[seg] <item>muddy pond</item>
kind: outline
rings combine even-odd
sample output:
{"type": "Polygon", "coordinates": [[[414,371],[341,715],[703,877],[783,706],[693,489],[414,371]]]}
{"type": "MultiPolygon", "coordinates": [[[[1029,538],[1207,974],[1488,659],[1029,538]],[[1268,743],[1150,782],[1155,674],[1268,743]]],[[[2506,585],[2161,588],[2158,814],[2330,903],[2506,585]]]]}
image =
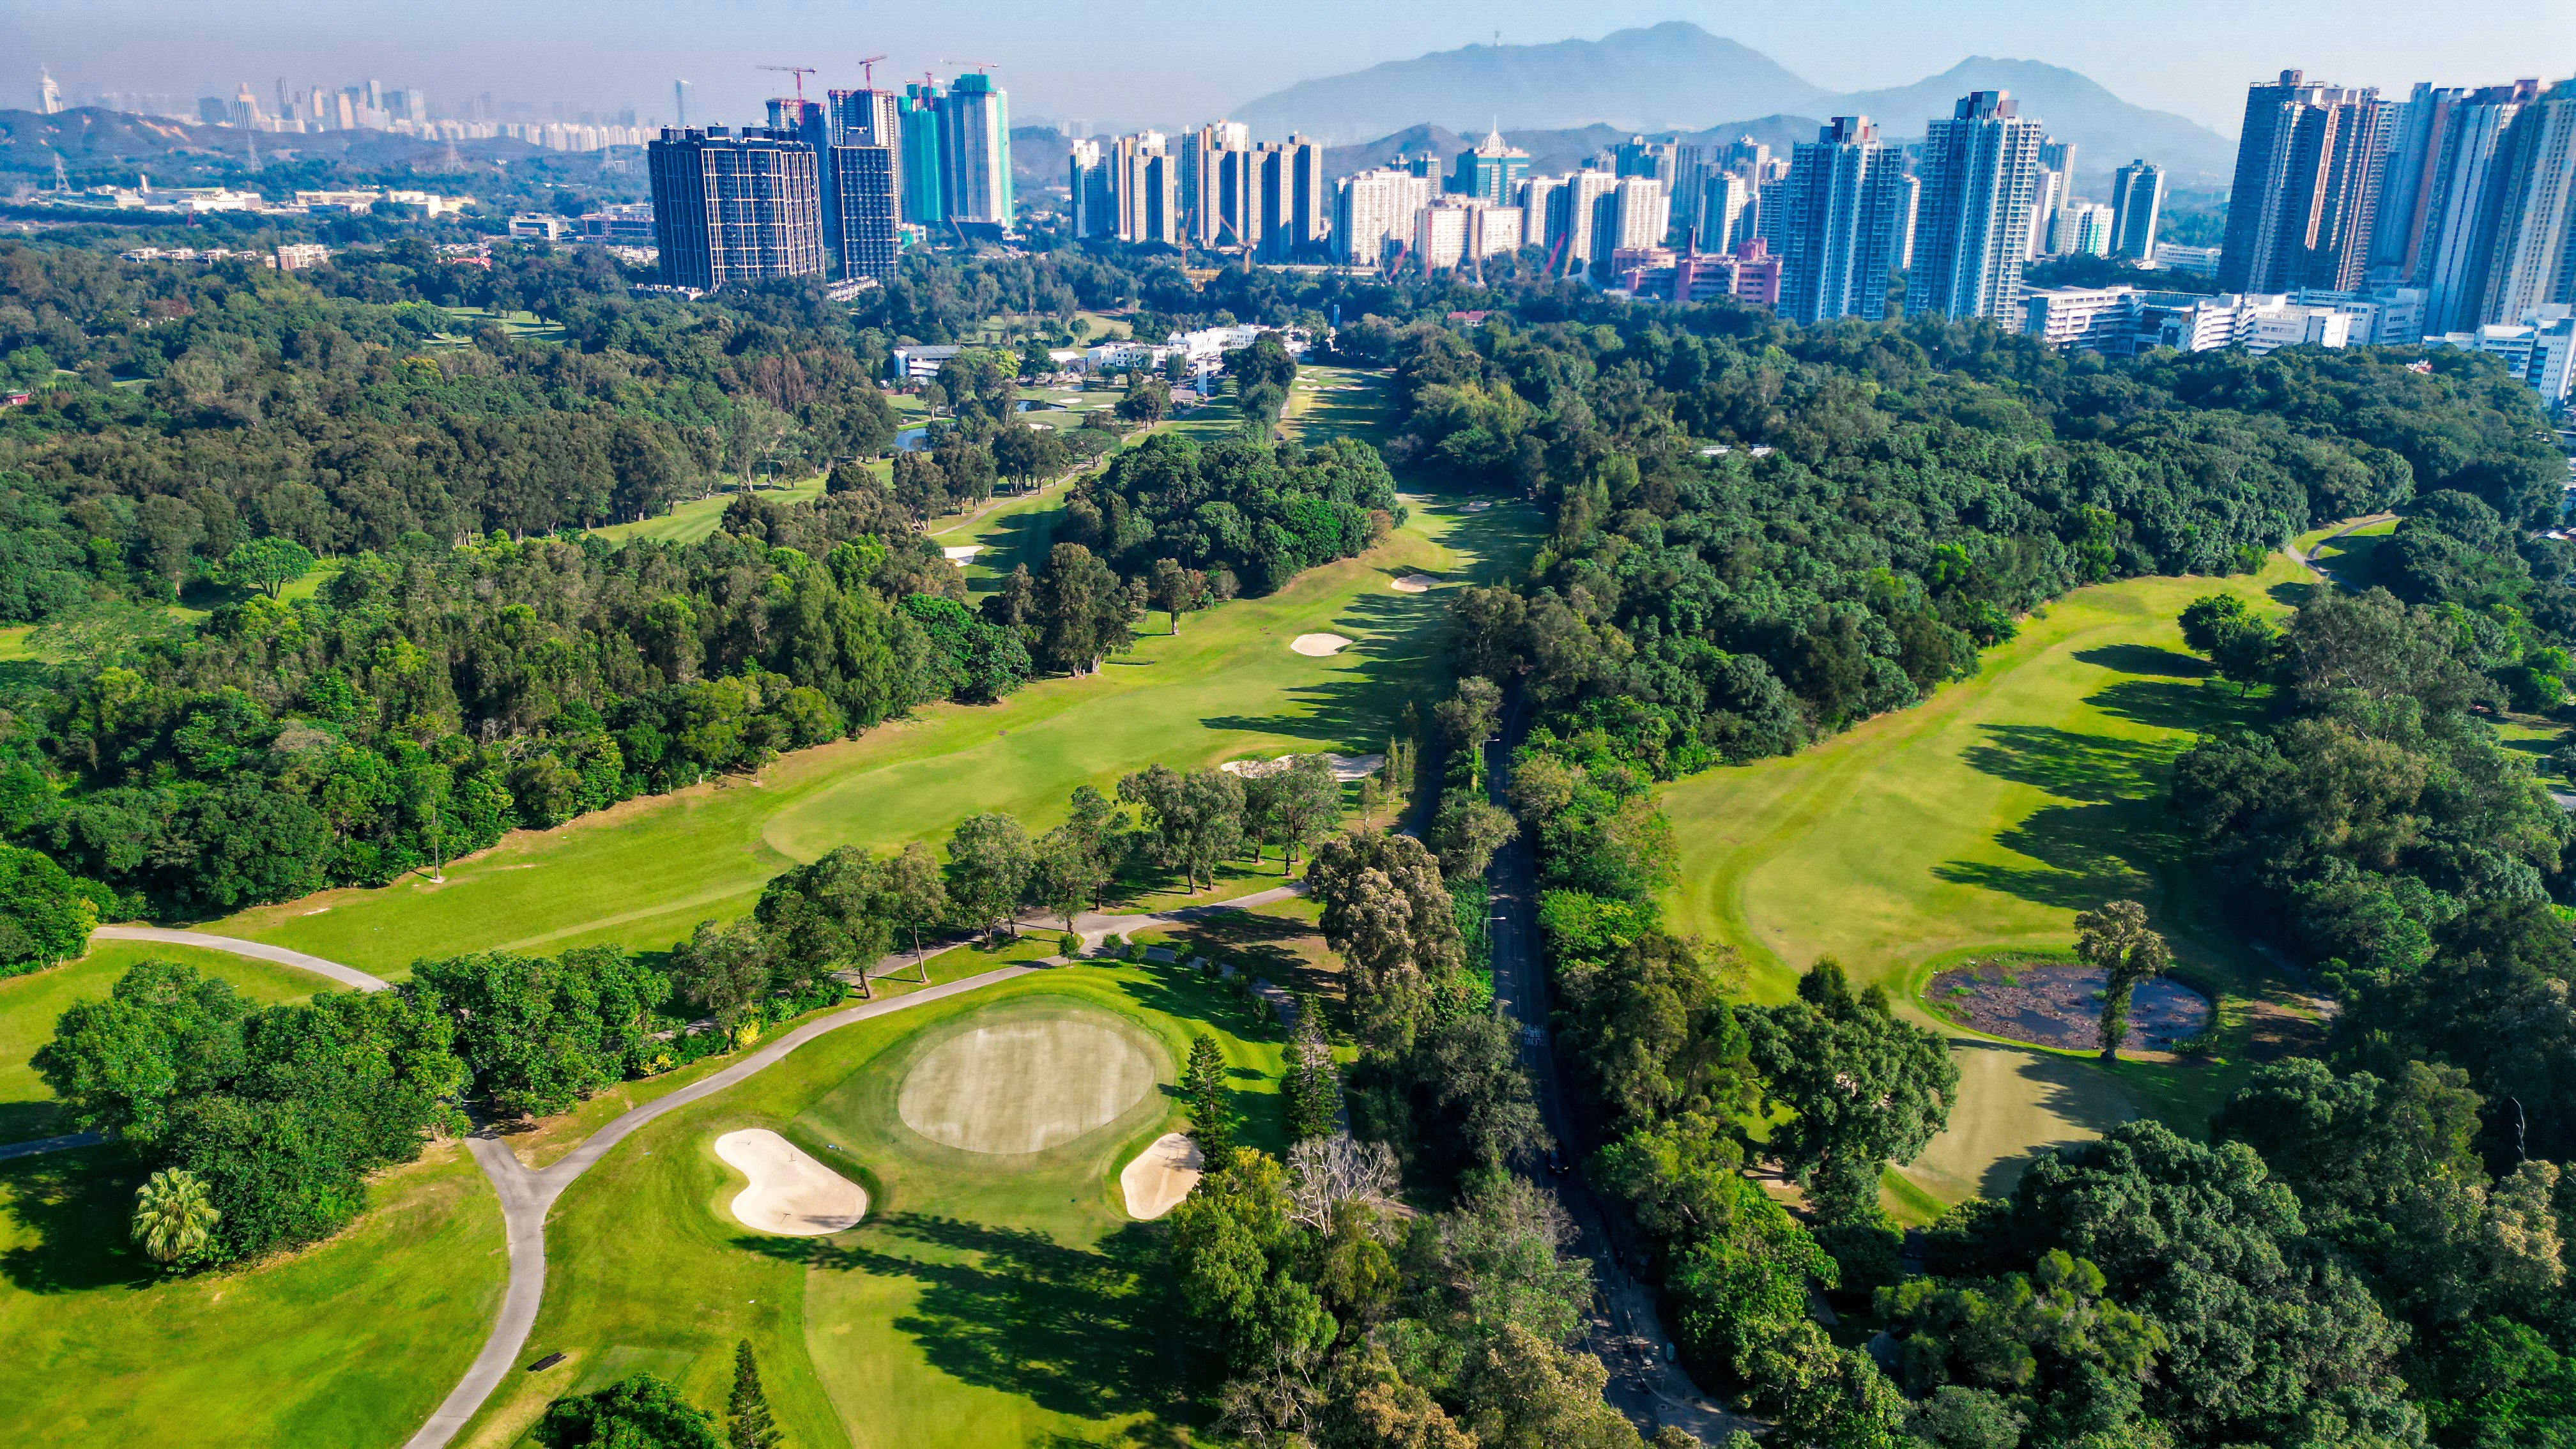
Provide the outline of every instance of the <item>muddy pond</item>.
{"type": "MultiPolygon", "coordinates": [[[[2098,1048],[2098,1024],[2107,977],[2102,969],[2069,963],[1991,958],[1939,972],[1925,991],[1925,1002],[1935,1013],[1981,1032],[2059,1049],[2090,1050],[2098,1048]]],[[[2207,997],[2172,977],[2156,977],[2133,987],[2128,1049],[2164,1051],[2203,1032],[2209,1026],[2213,1007],[2207,997]]]]}

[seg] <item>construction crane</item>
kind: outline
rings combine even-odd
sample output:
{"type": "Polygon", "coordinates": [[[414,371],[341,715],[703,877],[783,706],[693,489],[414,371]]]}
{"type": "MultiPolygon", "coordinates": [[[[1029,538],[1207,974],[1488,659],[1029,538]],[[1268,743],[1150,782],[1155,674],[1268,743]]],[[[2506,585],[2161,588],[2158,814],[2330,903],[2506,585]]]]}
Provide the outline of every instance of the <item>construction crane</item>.
{"type": "Polygon", "coordinates": [[[863,87],[873,91],[873,65],[887,59],[886,55],[881,54],[864,58],[858,61],[863,70],[863,87]]]}
{"type": "Polygon", "coordinates": [[[802,95],[802,76],[817,73],[815,68],[785,65],[760,65],[755,68],[770,71],[790,72],[795,75],[796,99],[801,103],[804,99],[802,95]]]}
{"type": "Polygon", "coordinates": [[[979,72],[988,73],[998,67],[993,63],[985,61],[955,60],[942,58],[939,63],[948,66],[962,67],[979,72]]]}

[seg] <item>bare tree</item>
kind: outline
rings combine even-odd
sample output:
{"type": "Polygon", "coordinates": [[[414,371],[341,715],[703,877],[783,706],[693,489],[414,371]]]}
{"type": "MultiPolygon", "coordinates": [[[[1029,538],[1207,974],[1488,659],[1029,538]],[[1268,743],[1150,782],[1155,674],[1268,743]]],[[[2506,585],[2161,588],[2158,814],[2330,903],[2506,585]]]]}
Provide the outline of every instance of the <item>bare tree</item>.
{"type": "Polygon", "coordinates": [[[1334,1206],[1345,1201],[1360,1201],[1383,1214],[1394,1204],[1401,1178],[1393,1151],[1383,1143],[1361,1143],[1345,1133],[1297,1142],[1287,1155],[1291,1220],[1325,1232],[1330,1229],[1334,1206]]]}

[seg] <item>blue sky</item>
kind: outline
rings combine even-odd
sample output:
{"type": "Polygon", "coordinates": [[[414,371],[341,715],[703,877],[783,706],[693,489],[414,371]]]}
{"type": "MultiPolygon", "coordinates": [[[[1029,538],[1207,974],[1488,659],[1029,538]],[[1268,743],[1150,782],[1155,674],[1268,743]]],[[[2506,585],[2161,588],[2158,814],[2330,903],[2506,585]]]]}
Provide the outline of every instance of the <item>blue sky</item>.
{"type": "Polygon", "coordinates": [[[0,0],[0,105],[30,105],[40,61],[71,86],[198,95],[250,80],[267,96],[281,75],[291,88],[375,78],[449,98],[475,94],[667,117],[673,76],[695,82],[694,116],[715,121],[748,119],[779,78],[754,69],[765,62],[821,66],[819,85],[856,84],[859,56],[888,53],[877,75],[957,70],[956,62],[991,61],[1019,116],[1088,120],[1100,126],[1178,125],[1213,116],[1296,80],[1481,41],[1540,42],[1681,18],[1760,50],[1811,82],[1837,90],[1906,84],[1975,54],[2042,60],[2081,71],[2129,100],[2190,116],[2232,135],[2247,81],[2289,65],[2339,83],[2402,91],[2416,79],[2463,85],[2576,73],[2576,0],[2126,0],[2076,5],[2035,1],[1840,0],[1837,4],[1601,3],[1320,0],[1237,6],[1155,0],[1041,5],[962,0],[820,4],[794,0],[654,4],[519,0],[261,0],[260,4],[208,5],[202,0],[0,0]]]}

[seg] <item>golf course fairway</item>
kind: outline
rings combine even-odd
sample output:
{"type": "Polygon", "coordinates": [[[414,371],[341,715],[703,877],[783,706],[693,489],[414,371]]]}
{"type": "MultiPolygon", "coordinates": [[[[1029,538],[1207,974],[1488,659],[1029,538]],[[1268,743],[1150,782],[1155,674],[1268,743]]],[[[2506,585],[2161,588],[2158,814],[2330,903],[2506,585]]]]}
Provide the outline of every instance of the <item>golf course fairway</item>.
{"type": "Polygon", "coordinates": [[[1223,1054],[1247,1144],[1280,1149],[1278,1088],[1285,1034],[1229,990],[1177,964],[1061,967],[838,1030],[808,1043],[763,1073],[644,1127],[567,1190],[550,1219],[546,1302],[523,1357],[565,1352],[563,1364],[509,1379],[457,1442],[492,1449],[514,1444],[550,1400],[647,1369],[673,1379],[694,1402],[722,1401],[737,1341],[751,1341],[781,1426],[800,1449],[982,1449],[993,1446],[1183,1442],[1189,1412],[1157,1232],[1127,1216],[1119,1170],[1179,1122],[1183,1108],[1170,1085],[1195,1033],[1213,1038],[1223,1054]],[[1084,1110],[1095,1074],[1068,1058],[1032,1090],[1075,1107],[1076,1134],[1004,1132],[1050,1143],[1036,1151],[1000,1152],[944,1145],[907,1126],[907,1096],[932,1090],[951,1108],[992,1093],[956,1071],[958,1043],[1049,1028],[1117,1036],[1149,1070],[1150,1087],[1103,1120],[1084,1110]],[[714,1151],[719,1137],[756,1128],[774,1131],[869,1194],[866,1220],[829,1237],[780,1237],[743,1228],[728,1207],[748,1180],[714,1151]]]}
{"type": "Polygon", "coordinates": [[[1919,1218],[1938,1204],[2007,1191],[2033,1152],[2084,1138],[2147,1111],[2194,1135],[2241,1066],[2246,997],[2266,990],[2263,962],[2221,925],[2208,876],[2189,858],[2163,807],[2169,765],[2198,731],[2255,714],[2182,649],[2176,615],[2192,598],[2225,590],[2277,609],[2271,590],[2302,588],[2307,574],[2277,556],[2260,576],[2233,578],[2143,578],[2081,589],[2024,620],[2018,637],[1987,651],[1977,675],[1793,756],[1711,771],[1670,785],[1661,795],[1678,843],[1679,883],[1665,902],[1674,929],[1736,948],[1754,1000],[1781,1001],[1818,957],[1836,957],[1859,983],[1883,983],[1909,1017],[1950,1034],[1962,1079],[1948,1128],[1902,1176],[1891,1206],[1919,1218]],[[2122,896],[2143,900],[2189,978],[2226,993],[2214,1063],[2096,1062],[2088,1055],[2045,1051],[1955,1029],[1922,1010],[1915,994],[1934,963],[1987,948],[2071,948],[2075,913],[2122,896]]]}
{"type": "Polygon", "coordinates": [[[1090,677],[1037,679],[995,706],[933,705],[855,738],[783,756],[755,777],[732,777],[601,811],[548,832],[515,831],[494,848],[448,866],[443,885],[415,876],[383,888],[339,890],[240,913],[206,929],[290,946],[399,980],[416,958],[500,948],[549,953],[593,942],[659,950],[685,936],[697,921],[745,914],[770,875],[844,844],[886,849],[917,839],[940,842],[962,817],[990,809],[1015,813],[1035,832],[1056,823],[1074,786],[1112,789],[1120,776],[1158,761],[1185,770],[1248,754],[1380,751],[1408,700],[1426,708],[1446,682],[1441,649],[1449,589],[1399,594],[1389,581],[1417,571],[1460,581],[1491,581],[1519,564],[1535,539],[1534,513],[1521,504],[1469,511],[1437,498],[1417,501],[1406,524],[1362,556],[1310,570],[1276,593],[1185,615],[1179,635],[1164,633],[1159,613],[1141,622],[1135,646],[1090,677]],[[1357,641],[1331,657],[1303,657],[1286,646],[1298,635],[1322,630],[1357,641]]]}

